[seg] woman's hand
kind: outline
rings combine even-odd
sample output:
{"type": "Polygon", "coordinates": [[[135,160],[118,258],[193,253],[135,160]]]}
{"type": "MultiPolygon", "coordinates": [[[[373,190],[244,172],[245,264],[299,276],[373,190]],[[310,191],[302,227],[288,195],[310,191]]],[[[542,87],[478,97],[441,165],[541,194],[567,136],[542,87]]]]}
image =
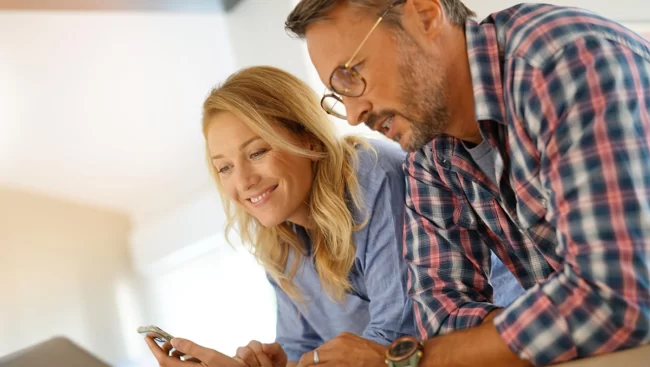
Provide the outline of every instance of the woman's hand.
{"type": "Polygon", "coordinates": [[[237,349],[235,360],[249,367],[287,367],[287,358],[286,354],[282,348],[278,343],[267,344],[263,344],[257,341],[252,341],[246,346],[237,349]]]}
{"type": "Polygon", "coordinates": [[[145,339],[148,346],[161,367],[246,367],[244,363],[211,349],[206,348],[185,339],[176,338],[172,339],[171,343],[167,342],[160,346],[148,335],[145,339]],[[194,360],[186,361],[179,360],[181,356],[188,354],[195,358],[194,360]],[[176,350],[170,354],[172,347],[176,350]]]}

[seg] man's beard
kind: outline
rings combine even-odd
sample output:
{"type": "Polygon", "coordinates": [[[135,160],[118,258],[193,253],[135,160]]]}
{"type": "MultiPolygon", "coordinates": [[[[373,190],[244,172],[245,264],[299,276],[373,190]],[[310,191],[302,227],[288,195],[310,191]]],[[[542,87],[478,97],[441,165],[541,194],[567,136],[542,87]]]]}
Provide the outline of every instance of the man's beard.
{"type": "Polygon", "coordinates": [[[419,150],[445,131],[448,126],[450,119],[447,103],[446,87],[448,86],[446,78],[438,59],[435,55],[428,54],[404,31],[399,31],[396,38],[399,57],[398,66],[398,71],[401,78],[400,91],[400,99],[403,110],[401,114],[408,120],[411,132],[411,139],[405,142],[403,148],[410,152],[419,150]]]}

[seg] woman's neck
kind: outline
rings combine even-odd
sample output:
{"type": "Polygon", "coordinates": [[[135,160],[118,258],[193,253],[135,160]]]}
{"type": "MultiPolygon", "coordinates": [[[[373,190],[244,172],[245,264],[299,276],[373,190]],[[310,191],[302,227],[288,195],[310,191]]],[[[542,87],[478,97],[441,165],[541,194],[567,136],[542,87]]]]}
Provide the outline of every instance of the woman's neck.
{"type": "Polygon", "coordinates": [[[309,207],[305,202],[293,215],[288,218],[288,221],[295,224],[300,226],[306,229],[309,229],[313,227],[313,222],[312,224],[311,217],[309,207]]]}

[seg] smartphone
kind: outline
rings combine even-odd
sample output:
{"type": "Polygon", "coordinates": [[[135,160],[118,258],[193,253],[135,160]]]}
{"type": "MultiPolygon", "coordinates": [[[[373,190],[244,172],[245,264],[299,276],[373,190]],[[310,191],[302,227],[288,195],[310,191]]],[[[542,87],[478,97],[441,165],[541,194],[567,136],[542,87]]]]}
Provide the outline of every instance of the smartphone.
{"type": "MultiPolygon", "coordinates": [[[[139,334],[153,336],[153,339],[157,342],[161,344],[172,340],[174,337],[170,334],[166,332],[158,327],[153,325],[149,325],[145,326],[141,326],[136,329],[139,334]]],[[[186,361],[201,362],[189,355],[182,355],[181,360],[186,361]]]]}

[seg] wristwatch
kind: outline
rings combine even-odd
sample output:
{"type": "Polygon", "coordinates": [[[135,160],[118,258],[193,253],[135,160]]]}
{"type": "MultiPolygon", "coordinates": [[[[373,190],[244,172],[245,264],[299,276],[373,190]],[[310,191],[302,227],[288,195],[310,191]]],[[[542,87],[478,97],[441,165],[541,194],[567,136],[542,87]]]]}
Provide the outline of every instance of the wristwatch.
{"type": "Polygon", "coordinates": [[[390,367],[417,367],[419,362],[423,355],[424,350],[423,345],[418,339],[412,336],[404,336],[394,341],[390,346],[386,352],[386,364],[390,367]]]}

